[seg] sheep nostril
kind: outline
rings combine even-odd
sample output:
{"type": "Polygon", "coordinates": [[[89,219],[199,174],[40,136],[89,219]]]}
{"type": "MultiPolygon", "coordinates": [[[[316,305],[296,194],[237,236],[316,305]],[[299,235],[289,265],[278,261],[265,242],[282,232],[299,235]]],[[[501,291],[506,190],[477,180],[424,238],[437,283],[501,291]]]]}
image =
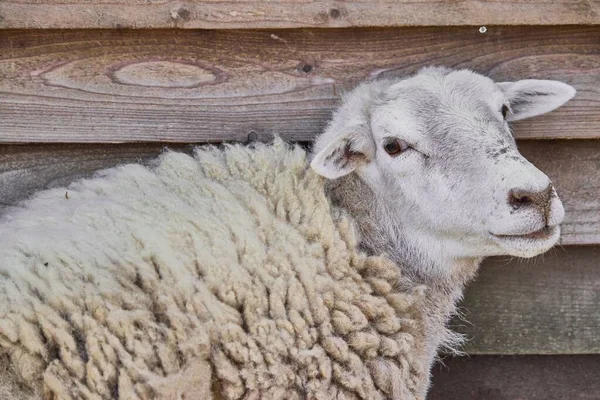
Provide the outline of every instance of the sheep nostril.
{"type": "Polygon", "coordinates": [[[512,190],[509,194],[509,203],[513,208],[517,209],[524,205],[530,204],[532,201],[531,197],[527,194],[524,193],[520,191],[512,190]]]}
{"type": "Polygon", "coordinates": [[[547,208],[550,201],[551,197],[552,186],[547,187],[544,191],[534,192],[524,190],[514,189],[509,192],[508,202],[515,210],[523,206],[534,206],[540,208],[547,208]]]}
{"type": "Polygon", "coordinates": [[[527,204],[532,202],[532,199],[528,196],[523,196],[519,198],[516,198],[516,201],[521,204],[527,204]]]}

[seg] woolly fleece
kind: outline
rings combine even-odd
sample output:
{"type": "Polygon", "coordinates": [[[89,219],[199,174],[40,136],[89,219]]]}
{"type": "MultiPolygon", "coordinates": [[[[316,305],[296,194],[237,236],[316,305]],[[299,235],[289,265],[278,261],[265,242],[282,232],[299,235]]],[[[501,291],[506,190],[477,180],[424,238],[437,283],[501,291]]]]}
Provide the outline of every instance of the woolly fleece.
{"type": "Polygon", "coordinates": [[[0,373],[0,396],[4,399],[370,399],[422,399],[427,388],[429,371],[419,363],[425,338],[419,304],[423,297],[423,287],[405,291],[399,267],[383,256],[366,256],[359,251],[353,221],[341,210],[332,208],[324,191],[325,180],[307,168],[307,153],[277,140],[273,145],[197,148],[193,156],[167,151],[152,166],[128,165],[110,169],[61,189],[43,191],[0,219],[0,360],[10,361],[0,373]]]}

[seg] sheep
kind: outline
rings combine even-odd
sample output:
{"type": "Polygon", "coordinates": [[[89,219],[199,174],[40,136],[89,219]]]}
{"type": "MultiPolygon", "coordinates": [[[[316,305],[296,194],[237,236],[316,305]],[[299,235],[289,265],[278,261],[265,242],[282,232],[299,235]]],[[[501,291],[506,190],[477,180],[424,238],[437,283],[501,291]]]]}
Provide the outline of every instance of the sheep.
{"type": "Polygon", "coordinates": [[[168,150],[149,166],[130,164],[99,172],[95,177],[74,182],[67,188],[46,190],[0,216],[0,398],[2,399],[424,399],[430,384],[430,369],[440,348],[456,349],[461,339],[446,326],[467,283],[472,280],[482,259],[494,255],[529,257],[545,252],[558,241],[564,209],[549,179],[520,155],[506,122],[535,116],[557,108],[574,96],[574,88],[556,81],[528,80],[498,83],[471,71],[429,67],[408,78],[365,82],[349,93],[310,152],[277,139],[271,145],[198,147],[192,156],[168,150]]]}

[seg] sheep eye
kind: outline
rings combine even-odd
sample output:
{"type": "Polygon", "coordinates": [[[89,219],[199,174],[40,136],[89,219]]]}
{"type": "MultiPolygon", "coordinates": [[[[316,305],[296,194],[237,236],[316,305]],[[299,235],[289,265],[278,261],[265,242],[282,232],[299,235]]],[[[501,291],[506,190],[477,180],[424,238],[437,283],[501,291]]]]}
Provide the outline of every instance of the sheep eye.
{"type": "Polygon", "coordinates": [[[503,105],[501,111],[503,117],[505,120],[509,111],[509,109],[507,105],[503,105]]]}
{"type": "Polygon", "coordinates": [[[398,155],[399,154],[408,148],[407,144],[397,139],[392,139],[384,144],[384,149],[389,155],[394,156],[398,155]]]}

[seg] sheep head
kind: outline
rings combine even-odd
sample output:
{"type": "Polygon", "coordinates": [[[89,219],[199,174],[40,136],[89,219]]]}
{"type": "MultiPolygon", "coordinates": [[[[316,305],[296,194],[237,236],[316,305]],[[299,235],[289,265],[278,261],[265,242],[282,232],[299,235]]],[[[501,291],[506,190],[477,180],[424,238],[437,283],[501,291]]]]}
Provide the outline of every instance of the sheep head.
{"type": "Polygon", "coordinates": [[[467,70],[451,70],[443,68],[427,68],[407,79],[368,82],[361,85],[347,95],[325,131],[315,142],[311,167],[320,175],[333,180],[354,172],[373,191],[375,200],[373,207],[381,207],[385,216],[378,222],[389,226],[385,229],[399,236],[409,250],[426,251],[438,259],[479,258],[496,255],[531,257],[548,250],[558,241],[564,210],[550,179],[520,154],[507,122],[536,116],[550,111],[562,105],[574,96],[576,90],[564,83],[546,80],[526,80],[496,83],[489,78],[467,70]]]}

